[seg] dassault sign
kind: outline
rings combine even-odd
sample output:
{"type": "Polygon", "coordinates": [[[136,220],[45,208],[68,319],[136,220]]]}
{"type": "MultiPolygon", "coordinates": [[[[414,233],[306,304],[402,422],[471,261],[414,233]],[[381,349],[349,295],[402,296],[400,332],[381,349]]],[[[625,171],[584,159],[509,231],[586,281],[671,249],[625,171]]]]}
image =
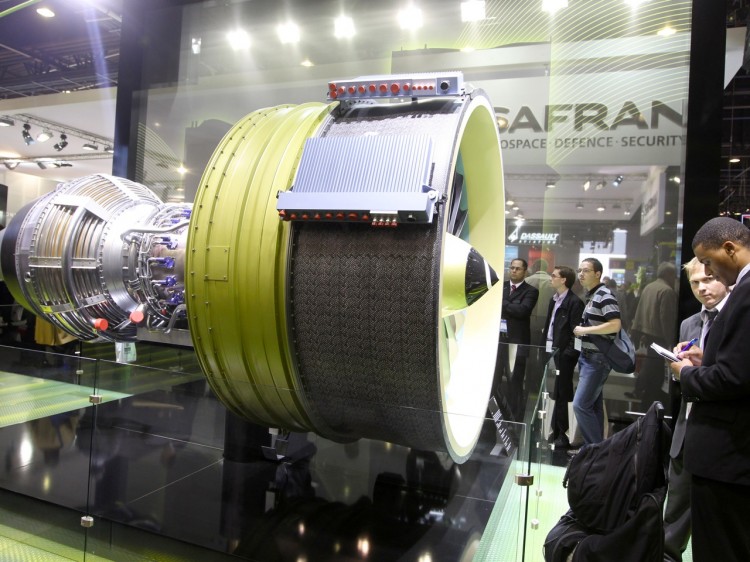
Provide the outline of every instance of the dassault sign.
{"type": "Polygon", "coordinates": [[[558,243],[560,233],[540,232],[524,232],[521,230],[522,226],[516,226],[514,230],[509,234],[507,239],[510,244],[548,244],[553,245],[558,243]]]}

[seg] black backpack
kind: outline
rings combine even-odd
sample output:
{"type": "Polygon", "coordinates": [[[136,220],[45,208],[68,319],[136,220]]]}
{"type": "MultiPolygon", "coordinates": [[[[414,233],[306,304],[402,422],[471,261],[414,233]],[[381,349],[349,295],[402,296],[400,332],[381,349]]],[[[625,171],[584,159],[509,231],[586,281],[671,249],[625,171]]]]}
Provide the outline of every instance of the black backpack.
{"type": "Polygon", "coordinates": [[[568,503],[576,519],[589,530],[599,533],[608,533],[621,525],[635,513],[642,495],[666,485],[669,460],[669,447],[671,432],[663,418],[664,409],[661,403],[655,401],[650,409],[634,423],[600,443],[585,446],[571,459],[562,484],[567,488],[568,503]]]}
{"type": "Polygon", "coordinates": [[[660,487],[652,493],[647,493],[642,496],[633,517],[609,534],[598,534],[589,531],[568,511],[548,534],[543,547],[545,562],[662,562],[664,558],[664,542],[662,510],[667,487],[660,487]]]}
{"type": "Polygon", "coordinates": [[[571,553],[573,562],[662,562],[664,541],[662,512],[666,489],[671,431],[663,419],[664,407],[656,401],[645,415],[623,430],[598,444],[584,446],[569,464],[563,482],[568,491],[569,510],[548,534],[544,546],[545,562],[560,562],[569,560],[571,553]]]}
{"type": "Polygon", "coordinates": [[[567,562],[569,556],[575,550],[579,543],[590,535],[590,534],[577,520],[569,509],[548,534],[543,546],[545,562],[567,562]]]}

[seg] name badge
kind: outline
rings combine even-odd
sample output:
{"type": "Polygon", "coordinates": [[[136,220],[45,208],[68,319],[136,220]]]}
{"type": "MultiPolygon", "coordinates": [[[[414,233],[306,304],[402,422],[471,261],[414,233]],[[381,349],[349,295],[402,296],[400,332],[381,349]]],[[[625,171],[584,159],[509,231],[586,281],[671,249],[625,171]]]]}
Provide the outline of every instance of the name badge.
{"type": "Polygon", "coordinates": [[[506,319],[501,319],[500,333],[507,333],[508,331],[507,327],[507,323],[506,319]]]}
{"type": "Polygon", "coordinates": [[[581,338],[576,337],[574,340],[574,349],[578,351],[581,351],[582,349],[582,342],[581,338]]]}
{"type": "Polygon", "coordinates": [[[552,351],[552,343],[554,343],[550,340],[547,340],[546,343],[546,349],[545,347],[546,352],[551,353],[552,351]]]}

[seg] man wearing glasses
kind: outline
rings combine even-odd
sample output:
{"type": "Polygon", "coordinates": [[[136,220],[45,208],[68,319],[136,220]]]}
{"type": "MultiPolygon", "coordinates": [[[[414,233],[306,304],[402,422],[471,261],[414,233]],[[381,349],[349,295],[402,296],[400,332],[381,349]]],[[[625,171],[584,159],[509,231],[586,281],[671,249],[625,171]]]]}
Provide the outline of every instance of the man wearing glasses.
{"type": "MultiPolygon", "coordinates": [[[[591,257],[582,261],[578,270],[579,279],[586,292],[586,301],[582,324],[574,328],[574,335],[580,339],[576,341],[576,348],[580,347],[581,353],[579,360],[579,381],[573,401],[573,408],[585,444],[597,443],[603,440],[604,415],[603,410],[603,388],[611,369],[605,357],[591,340],[588,335],[609,335],[613,336],[619,332],[621,326],[620,311],[616,297],[601,281],[603,266],[598,259],[591,257]]],[[[575,454],[578,450],[571,450],[570,454],[575,454]]]]}
{"type": "Polygon", "coordinates": [[[525,282],[528,265],[526,261],[520,258],[512,260],[509,269],[509,280],[504,282],[503,289],[502,321],[498,365],[495,378],[496,384],[495,393],[501,397],[500,388],[503,372],[509,381],[509,400],[514,419],[521,420],[523,413],[523,388],[527,358],[531,339],[530,330],[530,318],[539,296],[539,290],[525,282]]]}

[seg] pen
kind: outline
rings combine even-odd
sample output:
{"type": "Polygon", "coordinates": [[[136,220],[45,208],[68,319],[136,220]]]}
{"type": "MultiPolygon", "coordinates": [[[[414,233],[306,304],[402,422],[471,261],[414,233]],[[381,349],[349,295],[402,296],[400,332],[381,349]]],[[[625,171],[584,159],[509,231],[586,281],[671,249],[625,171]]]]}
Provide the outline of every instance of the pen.
{"type": "Polygon", "coordinates": [[[682,347],[680,351],[683,352],[689,350],[692,346],[698,342],[698,338],[694,338],[689,341],[682,347]]]}

